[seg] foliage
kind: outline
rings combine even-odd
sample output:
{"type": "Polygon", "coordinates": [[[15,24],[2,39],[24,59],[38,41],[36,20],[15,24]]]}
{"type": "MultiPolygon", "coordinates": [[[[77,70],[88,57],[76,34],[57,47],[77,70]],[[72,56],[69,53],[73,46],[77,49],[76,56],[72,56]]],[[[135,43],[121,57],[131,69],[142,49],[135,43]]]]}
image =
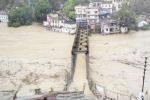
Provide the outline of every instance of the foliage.
{"type": "Polygon", "coordinates": [[[150,25],[146,25],[142,27],[142,30],[150,30],[150,25]]]}
{"type": "Polygon", "coordinates": [[[145,15],[150,16],[150,6],[149,8],[150,4],[150,0],[131,0],[130,3],[131,10],[137,14],[138,15],[145,15]]]}
{"type": "Polygon", "coordinates": [[[67,16],[72,19],[75,19],[75,13],[74,8],[76,4],[76,0],[69,0],[65,3],[64,7],[64,11],[67,16]]]}
{"type": "Polygon", "coordinates": [[[15,0],[0,0],[0,10],[2,10],[6,9],[8,5],[12,5],[13,4],[15,0]]]}
{"type": "Polygon", "coordinates": [[[13,7],[18,5],[19,4],[24,2],[25,1],[27,0],[0,0],[0,10],[4,10],[9,9],[13,7]]]}
{"type": "Polygon", "coordinates": [[[35,18],[37,22],[41,22],[46,19],[47,14],[51,11],[48,10],[51,9],[51,6],[47,0],[39,0],[35,5],[34,14],[35,12],[35,18]]]}
{"type": "Polygon", "coordinates": [[[117,17],[120,21],[121,23],[119,24],[123,24],[128,26],[130,30],[131,29],[136,29],[137,24],[136,20],[136,16],[134,12],[133,13],[129,5],[125,4],[124,3],[120,11],[117,12],[117,17]]]}
{"type": "Polygon", "coordinates": [[[88,2],[90,1],[88,0],[67,0],[64,5],[64,11],[66,15],[70,18],[74,20],[75,18],[75,12],[74,7],[79,4],[89,3],[88,2]]]}
{"type": "Polygon", "coordinates": [[[13,8],[10,10],[8,15],[9,17],[9,21],[8,26],[13,27],[18,27],[22,25],[30,25],[32,22],[32,13],[29,7],[24,5],[21,6],[13,8]]]}

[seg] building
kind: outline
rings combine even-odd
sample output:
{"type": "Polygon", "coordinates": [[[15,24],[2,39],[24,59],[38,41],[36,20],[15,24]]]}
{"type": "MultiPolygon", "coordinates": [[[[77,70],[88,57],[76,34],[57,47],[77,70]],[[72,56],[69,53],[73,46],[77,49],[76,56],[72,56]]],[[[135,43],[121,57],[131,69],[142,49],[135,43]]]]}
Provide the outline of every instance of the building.
{"type": "Polygon", "coordinates": [[[4,11],[0,11],[0,22],[2,22],[7,23],[8,21],[8,16],[6,12],[4,11]]]}
{"type": "MultiPolygon", "coordinates": [[[[81,24],[85,22],[87,22],[87,23],[94,32],[98,27],[102,27],[102,33],[108,34],[112,33],[116,33],[120,32],[120,28],[117,27],[120,25],[115,25],[114,21],[110,21],[110,20],[105,22],[105,18],[106,19],[110,18],[110,15],[115,12],[120,10],[122,6],[122,5],[125,0],[94,0],[94,2],[91,2],[87,5],[79,5],[75,6],[76,21],[77,25],[81,24]],[[103,21],[104,19],[104,23],[103,21]]],[[[127,30],[126,29],[126,27],[125,30],[122,29],[122,32],[123,31],[127,30]]],[[[122,27],[123,28],[125,27],[122,27]]]]}
{"type": "Polygon", "coordinates": [[[87,8],[86,12],[87,20],[88,25],[92,28],[90,29],[95,29],[97,25],[98,25],[100,21],[98,20],[100,20],[99,16],[100,14],[99,9],[98,9],[94,7],[90,7],[92,8],[87,8]]]}
{"type": "Polygon", "coordinates": [[[101,9],[100,7],[101,14],[106,14],[104,13],[108,14],[112,14],[113,13],[113,9],[114,5],[113,6],[113,1],[109,0],[107,1],[101,1],[101,9]]]}
{"type": "Polygon", "coordinates": [[[99,9],[100,7],[101,9],[102,2],[98,1],[93,1],[95,2],[90,2],[89,5],[90,8],[94,7],[99,9]]]}
{"type": "Polygon", "coordinates": [[[76,23],[81,22],[87,20],[87,14],[86,16],[87,11],[86,11],[88,7],[87,5],[79,5],[75,6],[76,22],[78,22],[76,23]]]}
{"type": "Polygon", "coordinates": [[[63,26],[61,30],[63,31],[61,32],[73,34],[77,32],[76,31],[77,26],[74,22],[68,21],[67,21],[63,23],[63,26]]]}
{"type": "Polygon", "coordinates": [[[105,35],[117,33],[127,33],[129,31],[128,28],[125,24],[120,24],[120,22],[116,20],[110,19],[106,19],[102,21],[101,22],[100,24],[101,34],[105,35]]]}
{"type": "Polygon", "coordinates": [[[101,30],[101,34],[106,35],[116,33],[120,33],[120,27],[117,21],[115,20],[107,19],[103,21],[102,20],[100,26],[101,30]]]}
{"type": "Polygon", "coordinates": [[[59,32],[70,33],[71,34],[76,33],[76,23],[75,23],[71,21],[67,21],[62,15],[58,14],[48,14],[47,17],[47,21],[44,21],[43,24],[44,26],[49,27],[47,28],[55,32],[59,32]]]}

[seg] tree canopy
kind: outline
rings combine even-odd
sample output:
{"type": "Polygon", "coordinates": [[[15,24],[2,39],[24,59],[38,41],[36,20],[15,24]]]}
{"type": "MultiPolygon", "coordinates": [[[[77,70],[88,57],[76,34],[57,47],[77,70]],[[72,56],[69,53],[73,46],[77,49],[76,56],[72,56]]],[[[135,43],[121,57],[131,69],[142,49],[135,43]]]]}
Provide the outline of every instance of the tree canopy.
{"type": "Polygon", "coordinates": [[[18,27],[22,25],[30,25],[32,22],[32,13],[29,7],[24,5],[21,6],[13,8],[10,10],[8,16],[9,14],[9,21],[8,25],[14,27],[18,27]]]}
{"type": "Polygon", "coordinates": [[[117,16],[120,21],[120,24],[125,24],[126,25],[131,29],[135,29],[136,27],[136,23],[137,25],[136,20],[136,14],[132,11],[130,6],[126,4],[123,4],[123,5],[120,11],[117,12],[117,16]]]}
{"type": "Polygon", "coordinates": [[[131,0],[130,2],[130,6],[133,12],[134,12],[138,15],[143,15],[141,14],[145,15],[150,16],[150,6],[149,8],[150,4],[150,0],[131,0]]]}
{"type": "Polygon", "coordinates": [[[79,4],[84,4],[89,2],[89,0],[67,0],[65,3],[64,7],[64,11],[67,16],[72,19],[75,19],[75,12],[74,7],[79,4]]]}
{"type": "Polygon", "coordinates": [[[50,12],[51,6],[47,0],[39,0],[35,5],[34,11],[35,15],[35,18],[37,22],[41,22],[46,19],[47,14],[50,12]]]}

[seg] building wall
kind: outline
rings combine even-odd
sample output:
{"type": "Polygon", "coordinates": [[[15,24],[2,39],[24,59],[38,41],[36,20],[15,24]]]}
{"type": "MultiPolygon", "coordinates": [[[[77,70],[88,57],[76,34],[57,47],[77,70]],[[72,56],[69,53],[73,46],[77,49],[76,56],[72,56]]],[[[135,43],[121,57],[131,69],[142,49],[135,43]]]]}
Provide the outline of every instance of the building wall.
{"type": "Polygon", "coordinates": [[[8,15],[0,15],[0,21],[6,23],[8,22],[8,15]]]}
{"type": "Polygon", "coordinates": [[[63,19],[59,19],[59,16],[53,17],[52,17],[48,15],[47,17],[48,27],[50,27],[51,30],[55,32],[59,32],[70,33],[75,33],[76,31],[76,26],[77,28],[76,24],[72,23],[65,23],[65,20],[63,19]]]}
{"type": "Polygon", "coordinates": [[[86,12],[87,6],[83,6],[79,5],[75,7],[76,20],[79,20],[86,19],[86,12]]]}
{"type": "Polygon", "coordinates": [[[86,13],[87,17],[87,21],[90,22],[90,21],[95,23],[99,23],[99,17],[100,13],[98,9],[94,8],[88,8],[86,11],[87,15],[86,13]]]}

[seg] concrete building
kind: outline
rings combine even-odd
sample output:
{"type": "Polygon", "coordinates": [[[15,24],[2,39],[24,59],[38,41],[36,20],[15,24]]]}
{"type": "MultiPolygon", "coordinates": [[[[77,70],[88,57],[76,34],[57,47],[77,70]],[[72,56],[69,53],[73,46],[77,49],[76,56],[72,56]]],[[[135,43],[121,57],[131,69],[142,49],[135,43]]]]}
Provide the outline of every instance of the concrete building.
{"type": "Polygon", "coordinates": [[[129,31],[127,26],[124,24],[120,25],[120,23],[116,20],[110,19],[106,19],[102,21],[101,20],[100,26],[101,30],[101,34],[105,35],[117,33],[127,33],[129,31]]]}
{"type": "Polygon", "coordinates": [[[101,9],[100,10],[102,14],[105,13],[113,14],[111,13],[113,13],[113,9],[114,5],[113,7],[113,1],[109,0],[107,1],[101,1],[101,9]]]}
{"type": "Polygon", "coordinates": [[[77,5],[79,6],[75,6],[76,22],[78,22],[76,23],[81,22],[87,20],[87,14],[86,16],[87,11],[86,11],[88,7],[87,5],[77,5]]]}
{"type": "MultiPolygon", "coordinates": [[[[122,3],[125,1],[123,0],[94,0],[94,3],[93,1],[88,4],[88,6],[86,5],[81,5],[75,6],[76,21],[77,25],[78,23],[87,22],[91,29],[94,30],[102,24],[103,22],[101,24],[100,20],[103,19],[102,21],[106,19],[107,17],[107,19],[110,18],[110,15],[115,12],[120,10],[122,6],[122,3]]],[[[116,31],[117,33],[117,29],[114,28],[114,30],[113,27],[117,27],[115,26],[112,27],[111,25],[112,28],[110,28],[110,32],[109,30],[107,31],[107,28],[103,30],[105,34],[106,33],[107,35],[107,32],[110,33],[111,33],[111,29],[113,29],[113,31],[116,31]]],[[[110,24],[109,26],[107,22],[106,22],[108,26],[109,28],[110,26],[110,24]]],[[[106,25],[103,26],[106,27],[106,25]]]]}
{"type": "Polygon", "coordinates": [[[72,21],[67,21],[64,17],[58,14],[48,14],[47,17],[47,21],[44,21],[43,24],[44,26],[49,27],[47,28],[55,32],[61,32],[68,33],[72,34],[76,32],[76,23],[70,22],[72,21]]]}
{"type": "Polygon", "coordinates": [[[0,11],[0,22],[2,22],[7,23],[8,21],[8,16],[6,12],[4,11],[0,11]]]}
{"type": "Polygon", "coordinates": [[[87,20],[88,25],[92,28],[90,29],[95,29],[97,25],[98,25],[100,21],[98,20],[100,20],[99,16],[100,14],[99,9],[92,7],[91,8],[87,8],[86,12],[87,20]]]}
{"type": "Polygon", "coordinates": [[[101,27],[101,34],[106,35],[116,33],[120,33],[120,29],[119,25],[117,21],[113,20],[105,19],[107,20],[101,21],[100,29],[101,27]]]}
{"type": "Polygon", "coordinates": [[[62,32],[67,33],[73,34],[76,33],[76,29],[77,27],[76,23],[72,22],[67,22],[67,21],[63,23],[63,27],[61,28],[62,32]]]}
{"type": "Polygon", "coordinates": [[[98,1],[94,1],[96,2],[90,2],[89,5],[90,8],[94,7],[99,9],[100,7],[101,9],[102,2],[98,1]]]}

